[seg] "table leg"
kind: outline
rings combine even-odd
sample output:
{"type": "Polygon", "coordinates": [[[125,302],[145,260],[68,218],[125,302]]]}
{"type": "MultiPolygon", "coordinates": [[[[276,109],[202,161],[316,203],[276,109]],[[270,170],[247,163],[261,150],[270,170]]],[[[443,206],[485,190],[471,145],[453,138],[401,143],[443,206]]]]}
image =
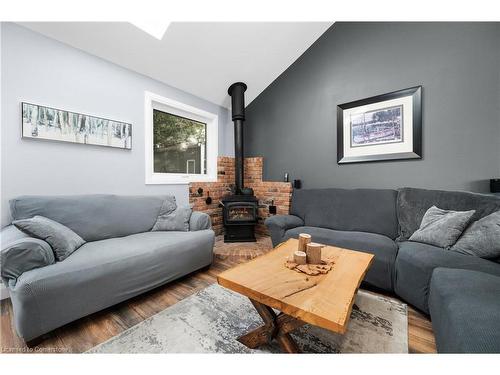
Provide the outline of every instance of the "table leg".
{"type": "Polygon", "coordinates": [[[277,336],[276,339],[281,347],[285,353],[300,353],[300,349],[298,347],[296,343],[291,336],[287,333],[286,334],[280,335],[277,336]]]}
{"type": "Polygon", "coordinates": [[[281,313],[277,316],[272,308],[251,299],[250,300],[264,322],[265,324],[238,338],[238,341],[242,343],[248,347],[253,349],[264,344],[269,343],[274,339],[276,339],[282,349],[288,353],[299,353],[300,351],[294,340],[289,334],[289,333],[305,324],[305,323],[288,315],[281,313]]]}

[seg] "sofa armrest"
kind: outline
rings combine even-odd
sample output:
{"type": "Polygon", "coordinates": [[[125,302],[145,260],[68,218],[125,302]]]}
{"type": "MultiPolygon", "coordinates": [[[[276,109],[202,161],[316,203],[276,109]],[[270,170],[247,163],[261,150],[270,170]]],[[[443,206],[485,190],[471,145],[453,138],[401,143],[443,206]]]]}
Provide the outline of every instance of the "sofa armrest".
{"type": "Polygon", "coordinates": [[[25,237],[14,241],[7,245],[3,245],[0,254],[0,259],[1,277],[5,285],[14,285],[17,280],[23,273],[33,269],[47,266],[55,263],[55,258],[54,253],[50,245],[46,242],[37,238],[25,237]]]}
{"type": "Polygon", "coordinates": [[[211,219],[209,215],[205,213],[196,211],[193,211],[190,218],[189,225],[189,230],[192,231],[204,230],[211,229],[212,227],[211,223],[211,219]]]}
{"type": "Polygon", "coordinates": [[[266,219],[265,222],[266,227],[268,228],[270,232],[273,245],[274,246],[278,245],[282,240],[287,230],[304,225],[304,221],[300,217],[293,215],[275,215],[277,216],[272,216],[266,219]]]}

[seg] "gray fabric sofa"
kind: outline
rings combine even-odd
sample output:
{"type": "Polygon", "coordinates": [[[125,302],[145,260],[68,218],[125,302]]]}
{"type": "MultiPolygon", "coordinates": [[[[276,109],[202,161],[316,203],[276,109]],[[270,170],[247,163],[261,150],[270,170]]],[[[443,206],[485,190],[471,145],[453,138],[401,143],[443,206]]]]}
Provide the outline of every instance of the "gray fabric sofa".
{"type": "Polygon", "coordinates": [[[368,252],[375,255],[374,261],[364,280],[364,285],[393,293],[425,313],[430,315],[436,335],[437,347],[439,352],[500,352],[500,317],[498,284],[500,279],[500,260],[488,260],[461,254],[433,246],[408,240],[412,233],[417,230],[427,209],[434,205],[444,209],[461,211],[476,210],[473,221],[500,210],[500,197],[464,192],[454,192],[407,188],[397,190],[361,189],[326,189],[294,190],[290,215],[280,215],[269,217],[266,221],[274,246],[289,238],[296,238],[299,233],[310,233],[316,242],[368,252]],[[469,306],[458,311],[450,306],[451,300],[458,306],[469,306]],[[481,309],[483,313],[475,315],[481,309]]]}
{"type": "MultiPolygon", "coordinates": [[[[195,212],[191,215],[188,232],[164,231],[150,232],[156,220],[166,196],[139,196],[86,195],[82,196],[45,197],[35,196],[20,197],[11,201],[11,214],[14,220],[32,217],[36,215],[45,216],[70,228],[87,242],[63,261],[27,271],[16,279],[3,280],[8,286],[13,306],[16,331],[24,340],[29,341],[60,326],[128,299],[211,264],[213,257],[214,233],[211,229],[210,217],[203,213],[195,212]]],[[[12,225],[1,230],[12,238],[12,225]]]]}
{"type": "Polygon", "coordinates": [[[438,350],[445,353],[487,353],[500,352],[500,277],[481,272],[460,269],[442,268],[436,268],[433,273],[430,286],[429,307],[438,350]]]}

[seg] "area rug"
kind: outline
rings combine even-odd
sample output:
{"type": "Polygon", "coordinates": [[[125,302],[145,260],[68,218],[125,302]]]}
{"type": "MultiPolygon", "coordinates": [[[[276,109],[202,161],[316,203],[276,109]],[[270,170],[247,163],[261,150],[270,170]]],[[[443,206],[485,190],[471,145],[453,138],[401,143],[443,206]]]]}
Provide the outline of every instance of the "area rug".
{"type": "MultiPolygon", "coordinates": [[[[109,340],[91,349],[88,353],[280,353],[280,347],[275,343],[252,350],[236,341],[237,337],[262,324],[261,319],[247,298],[214,284],[168,308],[109,340]]],[[[396,300],[362,290],[358,292],[346,335],[341,335],[310,325],[305,325],[292,334],[302,351],[306,353],[408,353],[408,337],[407,306],[396,300]]]]}

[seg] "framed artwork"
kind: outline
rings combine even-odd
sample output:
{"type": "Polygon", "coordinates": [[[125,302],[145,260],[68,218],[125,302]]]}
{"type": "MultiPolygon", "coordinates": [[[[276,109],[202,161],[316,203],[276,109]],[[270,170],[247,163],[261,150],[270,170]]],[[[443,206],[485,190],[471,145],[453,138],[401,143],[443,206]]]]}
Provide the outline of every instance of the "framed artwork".
{"type": "Polygon", "coordinates": [[[337,160],[338,164],[410,159],[422,159],[422,141],[421,86],[410,88],[338,105],[337,110],[337,160]]]}
{"type": "Polygon", "coordinates": [[[22,138],[29,138],[103,146],[126,149],[132,149],[132,125],[128,123],[67,111],[39,105],[22,102],[22,138]]]}

